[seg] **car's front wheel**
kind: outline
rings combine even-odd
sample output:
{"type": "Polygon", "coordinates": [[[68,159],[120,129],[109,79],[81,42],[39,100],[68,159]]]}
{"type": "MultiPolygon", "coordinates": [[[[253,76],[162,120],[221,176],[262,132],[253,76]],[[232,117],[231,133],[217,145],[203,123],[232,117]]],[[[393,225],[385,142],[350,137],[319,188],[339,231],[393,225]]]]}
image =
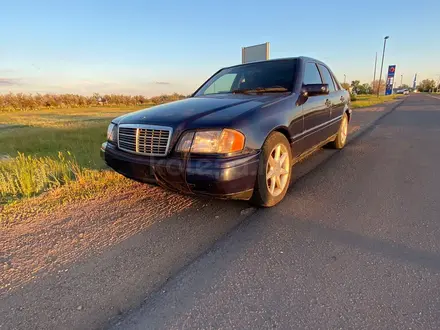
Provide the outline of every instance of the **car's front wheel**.
{"type": "Polygon", "coordinates": [[[266,140],[263,146],[261,154],[259,167],[253,195],[251,201],[255,205],[263,207],[270,207],[275,205],[283,199],[288,189],[290,183],[292,166],[292,155],[289,142],[285,136],[278,132],[272,132],[266,140]]]}

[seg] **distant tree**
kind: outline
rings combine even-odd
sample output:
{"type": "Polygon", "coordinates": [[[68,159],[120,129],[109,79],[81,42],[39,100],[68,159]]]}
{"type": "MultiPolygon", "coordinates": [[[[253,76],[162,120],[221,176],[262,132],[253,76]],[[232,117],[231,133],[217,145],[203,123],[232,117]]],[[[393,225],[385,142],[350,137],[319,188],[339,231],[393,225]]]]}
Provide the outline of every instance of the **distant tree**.
{"type": "Polygon", "coordinates": [[[357,89],[357,93],[360,94],[370,94],[372,93],[372,89],[370,85],[371,84],[365,83],[361,85],[358,85],[357,89]]]}
{"type": "MultiPolygon", "coordinates": [[[[373,92],[373,94],[377,93],[378,86],[379,84],[379,80],[376,80],[371,83],[372,94],[373,92]]],[[[386,89],[385,82],[384,80],[380,80],[380,94],[384,94],[386,89]]]]}
{"type": "Polygon", "coordinates": [[[358,90],[359,85],[360,87],[360,82],[359,80],[356,80],[352,81],[350,86],[352,87],[352,91],[356,92],[357,94],[358,90]]]}
{"type": "Polygon", "coordinates": [[[2,111],[6,110],[7,104],[6,100],[4,95],[0,95],[0,111],[2,111]]]}
{"type": "Polygon", "coordinates": [[[410,86],[406,84],[402,84],[402,85],[398,87],[401,89],[410,89],[410,86]]]}
{"type": "Polygon", "coordinates": [[[428,92],[433,91],[436,85],[435,81],[431,79],[426,79],[422,81],[421,81],[417,88],[420,92],[428,92]]]}

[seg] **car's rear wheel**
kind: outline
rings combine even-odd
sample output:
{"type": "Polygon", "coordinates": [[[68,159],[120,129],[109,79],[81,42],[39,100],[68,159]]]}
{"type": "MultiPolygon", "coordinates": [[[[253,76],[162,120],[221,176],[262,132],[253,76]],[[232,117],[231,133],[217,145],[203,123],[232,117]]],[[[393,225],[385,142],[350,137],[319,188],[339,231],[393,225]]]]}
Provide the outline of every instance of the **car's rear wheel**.
{"type": "Polygon", "coordinates": [[[344,113],[341,122],[338,132],[335,139],[330,145],[333,148],[338,149],[342,149],[345,145],[347,141],[348,127],[348,117],[346,113],[344,113]]]}
{"type": "Polygon", "coordinates": [[[270,207],[275,205],[283,199],[289,187],[291,177],[292,155],[289,143],[286,137],[282,134],[278,132],[272,132],[269,136],[263,146],[253,195],[251,201],[255,205],[265,207],[270,207]]]}

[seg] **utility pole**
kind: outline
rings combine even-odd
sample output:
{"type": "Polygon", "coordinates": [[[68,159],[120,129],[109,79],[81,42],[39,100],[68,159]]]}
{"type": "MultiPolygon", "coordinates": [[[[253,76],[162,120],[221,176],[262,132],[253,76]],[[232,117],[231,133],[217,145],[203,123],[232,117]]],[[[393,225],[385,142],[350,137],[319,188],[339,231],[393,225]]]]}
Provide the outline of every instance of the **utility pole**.
{"type": "Polygon", "coordinates": [[[389,37],[390,36],[386,36],[385,38],[384,36],[384,42],[382,58],[380,73],[377,92],[377,97],[379,97],[380,89],[381,80],[383,68],[384,56],[385,54],[386,42],[389,37]]]}
{"type": "Polygon", "coordinates": [[[346,75],[344,73],[344,85],[346,82],[346,75]]]}
{"type": "Polygon", "coordinates": [[[374,68],[374,72],[373,85],[376,79],[376,75],[377,59],[377,53],[376,51],[375,60],[374,68]]]}
{"type": "Polygon", "coordinates": [[[401,80],[400,87],[404,86],[403,85],[403,74],[401,74],[401,80]]]}

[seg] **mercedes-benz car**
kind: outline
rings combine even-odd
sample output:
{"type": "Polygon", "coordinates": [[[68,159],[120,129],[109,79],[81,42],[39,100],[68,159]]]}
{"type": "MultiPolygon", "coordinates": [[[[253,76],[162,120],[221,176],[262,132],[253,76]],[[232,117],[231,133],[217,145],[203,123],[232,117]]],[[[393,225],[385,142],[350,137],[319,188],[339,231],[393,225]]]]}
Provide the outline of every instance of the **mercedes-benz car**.
{"type": "Polygon", "coordinates": [[[184,193],[206,195],[221,198],[250,200],[253,204],[264,207],[273,206],[283,199],[288,189],[295,163],[315,150],[327,144],[339,150],[346,144],[349,121],[352,115],[349,92],[344,90],[329,67],[320,61],[305,57],[298,57],[255,62],[223,68],[212,76],[189,97],[183,100],[157,106],[124,115],[113,120],[108,128],[107,141],[101,145],[101,155],[109,167],[129,178],[184,193]]]}

